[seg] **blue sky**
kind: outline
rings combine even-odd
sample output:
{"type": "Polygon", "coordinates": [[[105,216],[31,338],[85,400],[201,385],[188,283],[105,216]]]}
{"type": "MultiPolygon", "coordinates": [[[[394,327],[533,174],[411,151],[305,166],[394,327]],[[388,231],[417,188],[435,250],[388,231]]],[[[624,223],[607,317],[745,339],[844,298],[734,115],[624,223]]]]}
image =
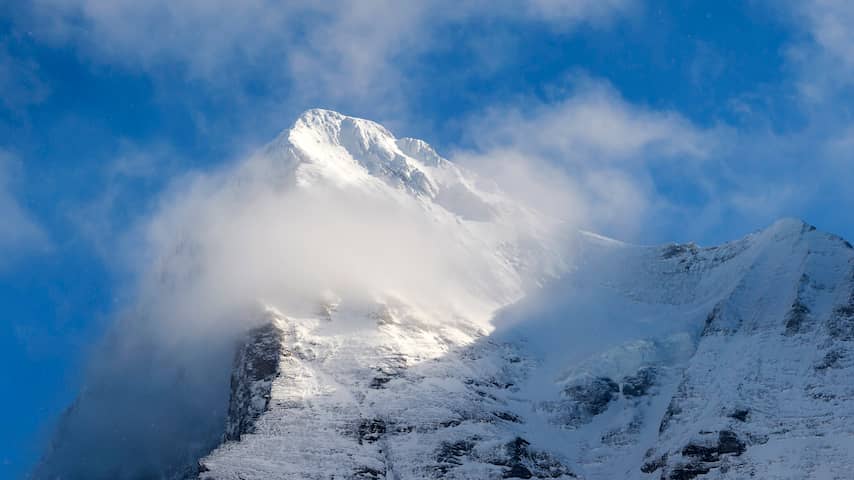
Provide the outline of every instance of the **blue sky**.
{"type": "Polygon", "coordinates": [[[848,184],[854,173],[854,32],[854,5],[843,0],[749,1],[538,0],[522,2],[472,0],[412,2],[335,0],[326,2],[252,0],[236,7],[225,1],[37,0],[0,5],[0,340],[0,381],[5,387],[0,406],[5,435],[0,436],[0,478],[19,477],[35,459],[51,423],[75,396],[87,351],[127,292],[128,272],[116,253],[162,198],[160,194],[190,171],[205,171],[236,160],[288,127],[302,110],[319,106],[382,122],[398,135],[423,138],[450,158],[491,173],[512,175],[511,163],[523,157],[528,174],[549,178],[550,186],[569,192],[587,228],[636,242],[692,241],[709,244],[739,237],[782,216],[799,216],[825,230],[854,239],[849,213],[854,205],[848,184]]]}

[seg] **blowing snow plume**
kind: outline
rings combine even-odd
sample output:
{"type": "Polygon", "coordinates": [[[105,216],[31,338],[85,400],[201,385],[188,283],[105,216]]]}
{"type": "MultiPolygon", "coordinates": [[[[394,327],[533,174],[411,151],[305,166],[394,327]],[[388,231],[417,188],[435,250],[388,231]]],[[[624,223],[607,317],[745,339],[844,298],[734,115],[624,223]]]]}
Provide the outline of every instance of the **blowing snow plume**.
{"type": "Polygon", "coordinates": [[[194,177],[165,195],[159,212],[140,228],[143,248],[133,257],[138,280],[136,302],[127,308],[92,359],[81,396],[64,416],[43,463],[36,469],[36,478],[90,479],[155,478],[183,476],[222,436],[228,399],[228,380],[235,344],[241,334],[265,319],[265,308],[293,317],[316,316],[318,311],[331,308],[340,313],[325,327],[330,334],[368,332],[377,328],[378,311],[405,310],[401,324],[433,328],[429,348],[419,343],[421,359],[440,354],[451,345],[469,342],[490,331],[493,311],[520,298],[527,287],[562,270],[561,238],[567,226],[507,199],[498,189],[444,159],[422,140],[395,137],[377,123],[313,109],[257,154],[224,171],[194,177]]]}

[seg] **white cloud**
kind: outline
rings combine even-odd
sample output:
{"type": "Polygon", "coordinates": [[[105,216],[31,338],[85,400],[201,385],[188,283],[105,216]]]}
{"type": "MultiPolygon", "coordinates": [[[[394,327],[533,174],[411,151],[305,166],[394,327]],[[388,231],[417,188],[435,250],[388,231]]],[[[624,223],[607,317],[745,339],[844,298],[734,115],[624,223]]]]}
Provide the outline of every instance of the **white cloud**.
{"type": "Polygon", "coordinates": [[[467,134],[475,143],[475,148],[456,152],[452,158],[496,180],[504,189],[537,208],[595,230],[619,236],[631,236],[667,202],[653,185],[653,168],[667,166],[672,174],[693,182],[703,164],[719,146],[722,131],[699,128],[677,113],[650,109],[627,102],[606,82],[586,78],[579,81],[564,99],[548,104],[530,100],[502,108],[493,108],[469,119],[467,134]]]}
{"type": "MultiPolygon", "coordinates": [[[[637,0],[535,0],[524,2],[474,0],[409,2],[378,0],[289,1],[255,0],[236,2],[221,0],[164,1],[102,0],[39,0],[19,19],[40,38],[63,44],[73,42],[83,54],[97,60],[153,71],[162,66],[184,69],[187,77],[212,87],[230,89],[247,79],[266,81],[268,87],[286,92],[290,98],[360,101],[383,100],[385,104],[397,99],[408,82],[407,68],[417,64],[419,55],[440,48],[470,48],[464,45],[452,45],[442,29],[469,23],[491,23],[497,18],[513,22],[540,22],[565,31],[585,22],[600,25],[630,13],[636,6],[637,0]]],[[[486,68],[503,54],[501,49],[493,49],[482,60],[486,68]]],[[[471,48],[477,48],[478,38],[473,38],[471,48]]]]}
{"type": "Polygon", "coordinates": [[[799,11],[804,15],[808,22],[808,28],[815,42],[823,48],[827,53],[843,63],[847,67],[854,67],[854,31],[851,27],[854,22],[854,3],[846,0],[812,0],[799,3],[799,11]]]}
{"type": "Polygon", "coordinates": [[[168,144],[150,143],[143,146],[124,139],[119,141],[119,145],[114,157],[104,163],[98,171],[92,174],[101,187],[94,196],[67,211],[67,217],[97,253],[111,265],[118,266],[114,260],[117,234],[122,231],[122,226],[136,218],[149,212],[153,205],[154,200],[149,197],[151,193],[159,191],[173,177],[179,174],[182,165],[186,166],[190,161],[185,158],[180,158],[168,144]]]}
{"type": "MultiPolygon", "coordinates": [[[[195,335],[202,321],[204,329],[245,327],[228,316],[237,310],[252,308],[260,300],[292,309],[291,314],[314,312],[322,299],[320,294],[327,290],[352,301],[369,303],[378,295],[394,292],[417,305],[437,307],[435,298],[451,304],[471,293],[473,286],[487,281],[497,274],[487,269],[486,257],[462,247],[453,228],[462,228],[452,221],[445,225],[426,217],[420,205],[404,196],[390,198],[357,190],[313,188],[292,190],[277,184],[278,166],[249,163],[239,169],[179,182],[177,191],[165,197],[163,206],[143,229],[144,249],[133,248],[130,258],[139,269],[143,304],[148,303],[148,293],[157,298],[158,326],[170,336],[195,335]],[[181,321],[170,327],[170,318],[181,321]]],[[[495,279],[484,294],[500,296],[505,289],[495,279]]]]}
{"type": "Polygon", "coordinates": [[[632,159],[644,154],[665,157],[683,156],[689,158],[699,158],[708,154],[712,138],[675,112],[657,111],[630,104],[621,98],[607,83],[584,79],[568,98],[552,103],[537,103],[520,107],[488,111],[485,117],[477,119],[473,136],[481,147],[492,148],[506,144],[534,154],[552,154],[559,163],[570,163],[594,161],[602,163],[632,159]]]}
{"type": "MultiPolygon", "coordinates": [[[[789,2],[787,11],[790,27],[798,34],[786,48],[788,66],[792,69],[795,78],[783,79],[794,83],[798,98],[809,115],[827,114],[829,110],[837,109],[838,105],[836,99],[843,89],[851,87],[854,83],[851,79],[854,72],[854,33],[850,27],[854,20],[854,3],[843,0],[809,0],[797,2],[789,2]]],[[[770,8],[776,8],[777,4],[772,4],[770,8]]]]}
{"type": "Polygon", "coordinates": [[[730,102],[741,118],[738,130],[727,138],[727,151],[715,162],[718,166],[709,189],[710,199],[701,215],[695,217],[694,225],[735,223],[734,217],[747,224],[762,224],[781,216],[804,216],[806,221],[829,222],[826,228],[844,229],[847,225],[840,207],[853,201],[847,181],[854,173],[854,144],[851,140],[854,120],[849,107],[854,89],[854,31],[848,26],[854,23],[854,3],[843,0],[809,0],[793,2],[764,2],[769,14],[783,17],[791,31],[788,43],[783,46],[784,57],[783,76],[773,85],[763,84],[730,102]]]}

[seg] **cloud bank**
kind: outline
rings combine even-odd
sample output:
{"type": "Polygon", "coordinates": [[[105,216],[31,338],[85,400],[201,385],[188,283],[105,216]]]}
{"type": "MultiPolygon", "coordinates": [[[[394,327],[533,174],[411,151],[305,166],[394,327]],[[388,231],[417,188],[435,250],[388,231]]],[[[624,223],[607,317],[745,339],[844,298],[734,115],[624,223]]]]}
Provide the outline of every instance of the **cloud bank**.
{"type": "Polygon", "coordinates": [[[654,169],[666,168],[690,182],[720,147],[722,133],[718,129],[698,127],[676,112],[655,110],[626,102],[608,82],[588,77],[576,78],[561,98],[551,103],[528,99],[501,107],[494,107],[469,119],[467,133],[474,143],[473,147],[455,151],[453,159],[495,179],[504,189],[538,209],[587,229],[624,238],[635,237],[648,219],[668,208],[667,201],[657,190],[652,173],[654,169]]]}

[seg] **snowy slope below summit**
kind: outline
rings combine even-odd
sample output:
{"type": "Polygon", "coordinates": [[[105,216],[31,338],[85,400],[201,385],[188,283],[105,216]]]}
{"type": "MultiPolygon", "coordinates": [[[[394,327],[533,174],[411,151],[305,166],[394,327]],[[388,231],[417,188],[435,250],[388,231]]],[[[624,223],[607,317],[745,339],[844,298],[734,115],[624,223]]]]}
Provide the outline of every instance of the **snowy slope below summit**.
{"type": "Polygon", "coordinates": [[[269,402],[255,425],[202,461],[204,479],[303,478],[662,478],[680,480],[695,478],[844,478],[854,462],[851,446],[854,396],[852,392],[854,255],[846,242],[794,220],[783,220],[763,231],[718,247],[700,248],[691,244],[639,248],[586,233],[579,236],[580,255],[570,271],[538,293],[502,311],[493,320],[496,331],[471,343],[446,344],[443,355],[417,359],[410,342],[431,341],[429,333],[399,311],[379,315],[373,327],[356,336],[337,338],[324,334],[323,322],[272,314],[283,333],[277,373],[270,381],[269,402]]]}

